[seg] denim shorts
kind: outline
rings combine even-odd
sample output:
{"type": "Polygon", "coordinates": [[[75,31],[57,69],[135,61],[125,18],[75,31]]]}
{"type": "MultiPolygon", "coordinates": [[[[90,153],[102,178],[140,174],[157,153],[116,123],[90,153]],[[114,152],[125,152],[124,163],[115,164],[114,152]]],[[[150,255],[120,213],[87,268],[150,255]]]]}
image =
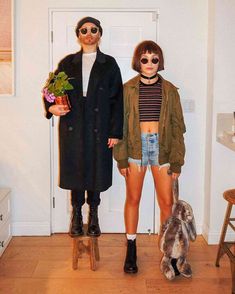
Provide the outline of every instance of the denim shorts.
{"type": "MultiPolygon", "coordinates": [[[[139,166],[159,166],[159,160],[158,162],[159,152],[159,135],[156,133],[142,133],[141,135],[142,149],[142,159],[140,160],[138,159],[128,158],[128,162],[136,163],[139,166]]],[[[164,166],[169,166],[169,163],[168,163],[161,165],[164,166]]]]}

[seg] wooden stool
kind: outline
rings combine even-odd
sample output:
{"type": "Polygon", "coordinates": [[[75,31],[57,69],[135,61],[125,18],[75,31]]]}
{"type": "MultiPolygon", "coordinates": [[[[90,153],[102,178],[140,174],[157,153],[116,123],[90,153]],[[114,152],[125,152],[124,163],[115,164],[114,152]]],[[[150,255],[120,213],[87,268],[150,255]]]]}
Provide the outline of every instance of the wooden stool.
{"type": "MultiPolygon", "coordinates": [[[[100,259],[98,241],[98,237],[93,237],[85,235],[84,236],[80,236],[76,237],[73,238],[73,262],[72,266],[75,271],[78,267],[78,258],[82,258],[82,253],[86,252],[90,257],[90,269],[94,271],[96,270],[97,266],[96,261],[99,261],[100,259]],[[83,243],[87,240],[87,245],[83,243]]],[[[85,225],[85,233],[87,230],[87,225],[85,225]]]]}
{"type": "Polygon", "coordinates": [[[228,226],[229,225],[235,232],[235,226],[231,223],[235,221],[235,218],[232,218],[231,215],[232,208],[235,203],[235,189],[231,189],[224,192],[223,195],[224,199],[229,202],[228,203],[227,209],[225,217],[221,234],[220,239],[219,246],[217,254],[216,263],[215,263],[217,267],[219,266],[219,262],[221,257],[226,253],[229,258],[231,267],[232,281],[232,294],[235,294],[235,241],[231,242],[229,242],[225,241],[226,234],[228,226]],[[231,249],[232,245],[234,247],[234,251],[233,253],[231,249]]]}

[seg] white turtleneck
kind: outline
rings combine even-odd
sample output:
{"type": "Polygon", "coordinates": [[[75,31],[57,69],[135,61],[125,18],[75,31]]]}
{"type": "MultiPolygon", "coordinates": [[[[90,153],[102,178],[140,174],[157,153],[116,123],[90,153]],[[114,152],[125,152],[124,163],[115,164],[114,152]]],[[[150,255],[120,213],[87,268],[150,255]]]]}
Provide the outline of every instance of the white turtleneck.
{"type": "Polygon", "coordinates": [[[88,85],[90,76],[90,73],[96,58],[97,52],[93,52],[91,53],[83,53],[82,56],[82,68],[83,86],[83,96],[85,97],[87,94],[88,85]]]}

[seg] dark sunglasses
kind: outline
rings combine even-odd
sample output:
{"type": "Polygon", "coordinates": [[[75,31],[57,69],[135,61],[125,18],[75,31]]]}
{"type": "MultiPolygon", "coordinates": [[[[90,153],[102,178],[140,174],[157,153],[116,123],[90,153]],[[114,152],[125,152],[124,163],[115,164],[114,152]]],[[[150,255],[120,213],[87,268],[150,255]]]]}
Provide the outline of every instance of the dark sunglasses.
{"type": "MultiPolygon", "coordinates": [[[[143,58],[139,61],[143,64],[147,64],[149,61],[149,59],[145,58],[143,58]]],[[[159,61],[159,59],[155,57],[150,60],[153,64],[157,64],[159,61]]]]}
{"type": "MultiPolygon", "coordinates": [[[[89,30],[91,33],[92,34],[97,34],[98,30],[99,29],[95,27],[91,27],[89,30]]],[[[80,32],[82,35],[86,35],[88,32],[88,29],[86,28],[82,28],[81,30],[80,28],[80,32]]]]}

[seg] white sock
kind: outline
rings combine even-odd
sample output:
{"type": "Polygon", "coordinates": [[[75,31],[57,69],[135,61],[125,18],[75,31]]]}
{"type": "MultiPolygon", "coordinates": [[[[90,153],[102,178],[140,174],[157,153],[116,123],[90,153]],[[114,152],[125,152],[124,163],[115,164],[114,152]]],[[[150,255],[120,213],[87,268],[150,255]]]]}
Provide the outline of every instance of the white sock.
{"type": "Polygon", "coordinates": [[[132,241],[136,239],[136,234],[126,234],[127,240],[132,240],[132,241]]]}

